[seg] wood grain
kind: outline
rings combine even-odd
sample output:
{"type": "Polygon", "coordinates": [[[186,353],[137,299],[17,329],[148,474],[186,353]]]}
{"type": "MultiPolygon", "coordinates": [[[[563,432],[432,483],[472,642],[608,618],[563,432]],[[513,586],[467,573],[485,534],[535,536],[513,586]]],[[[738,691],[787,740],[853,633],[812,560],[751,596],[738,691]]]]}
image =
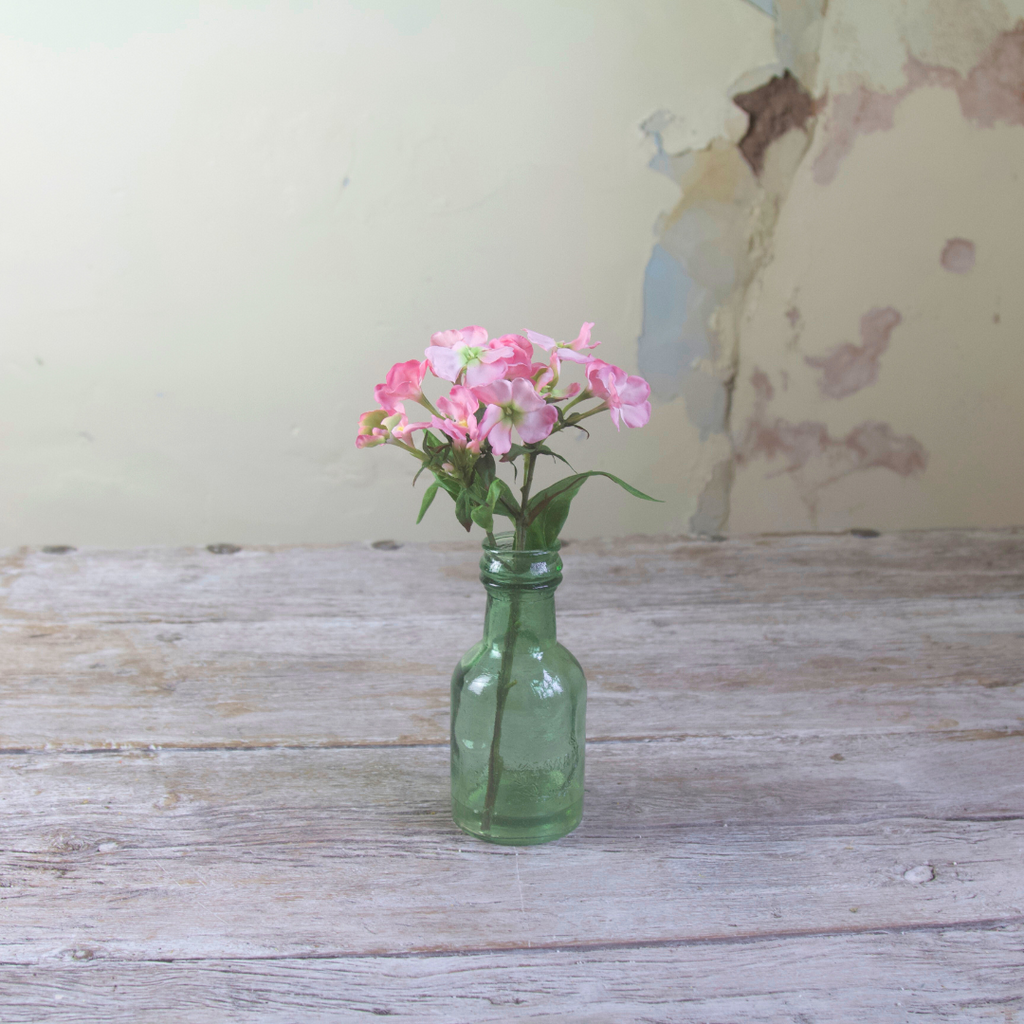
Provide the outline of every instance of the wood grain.
{"type": "Polygon", "coordinates": [[[709,1022],[843,1022],[847,1024],[905,1024],[909,1020],[948,1021],[963,1024],[1015,1024],[1024,1010],[1024,929],[1018,924],[974,928],[800,936],[614,949],[576,949],[428,956],[197,960],[169,963],[113,963],[81,952],[24,969],[0,964],[0,998],[5,1024],[90,1022],[94,1024],[187,1020],[194,1024],[259,1021],[263,1024],[344,1024],[380,1017],[396,1020],[552,1024],[705,1024],[709,1022]]]}
{"type": "Polygon", "coordinates": [[[559,845],[517,851],[465,839],[448,818],[446,749],[423,747],[305,751],[167,751],[129,755],[9,755],[1,760],[7,812],[0,828],[5,910],[0,959],[35,958],[71,942],[117,957],[225,956],[371,953],[691,940],[774,933],[943,924],[1024,917],[1024,885],[1006,877],[1024,842],[1024,740],[1014,736],[970,742],[899,736],[816,741],[744,739],[598,744],[590,749],[585,826],[559,845]]]}
{"type": "MultiPolygon", "coordinates": [[[[354,547],[249,551],[223,557],[195,551],[10,556],[0,610],[0,701],[7,712],[0,724],[0,749],[439,743],[446,740],[448,679],[455,660],[480,635],[483,602],[475,548],[427,546],[388,551],[354,547]],[[416,580],[445,579],[445,602],[424,606],[416,580]]],[[[1003,730],[1020,727],[1024,656],[1024,535],[1002,531],[979,536],[973,563],[962,551],[971,544],[960,533],[877,538],[785,538],[775,541],[582,544],[569,547],[567,580],[559,591],[560,637],[582,661],[590,683],[588,735],[594,738],[934,729],[1003,730]]]]}
{"type": "Polygon", "coordinates": [[[1024,530],[702,540],[651,538],[570,544],[559,600],[560,638],[580,657],[590,679],[587,809],[579,831],[552,846],[516,850],[479,844],[453,828],[447,802],[447,685],[451,663],[480,633],[483,599],[474,544],[240,550],[231,556],[196,550],[9,552],[0,557],[0,1021],[352,1021],[375,1015],[434,1021],[794,1021],[1019,1020],[1024,1010],[1024,530]]]}

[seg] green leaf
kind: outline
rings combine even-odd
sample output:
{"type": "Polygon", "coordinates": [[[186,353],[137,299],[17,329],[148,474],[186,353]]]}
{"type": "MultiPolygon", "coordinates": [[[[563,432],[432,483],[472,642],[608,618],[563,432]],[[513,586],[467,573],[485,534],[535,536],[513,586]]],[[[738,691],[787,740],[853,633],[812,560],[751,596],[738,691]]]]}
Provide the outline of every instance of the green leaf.
{"type": "Polygon", "coordinates": [[[542,454],[547,455],[564,463],[571,469],[573,468],[566,458],[565,458],[560,454],[542,445],[537,447],[533,450],[538,454],[542,454]]]}
{"type": "Polygon", "coordinates": [[[435,478],[438,483],[456,502],[462,489],[458,483],[435,473],[435,478]]]}
{"type": "Polygon", "coordinates": [[[501,460],[512,463],[521,455],[538,454],[547,455],[559,460],[572,468],[570,463],[563,456],[544,445],[538,444],[537,445],[525,446],[513,443],[510,447],[509,451],[501,460]]]}
{"type": "Polygon", "coordinates": [[[602,471],[589,471],[565,478],[539,492],[529,503],[526,514],[527,532],[526,540],[529,547],[548,547],[554,543],[566,521],[572,501],[585,482],[592,476],[602,476],[611,480],[636,497],[651,501],[659,501],[631,486],[612,474],[602,471]]]}
{"type": "Polygon", "coordinates": [[[491,509],[485,505],[478,505],[472,509],[470,514],[473,522],[480,526],[489,533],[493,531],[493,514],[491,509]]]}
{"type": "Polygon", "coordinates": [[[479,458],[476,463],[474,469],[474,483],[478,480],[482,483],[485,489],[490,486],[496,475],[493,455],[487,454],[479,458]]]}
{"type": "Polygon", "coordinates": [[[424,494],[416,524],[418,525],[422,520],[433,501],[440,486],[437,481],[428,487],[424,494]]]}
{"type": "Polygon", "coordinates": [[[472,511],[472,504],[469,492],[466,488],[461,488],[456,499],[456,516],[461,525],[465,528],[468,533],[471,529],[473,520],[471,515],[472,511]]]}
{"type": "Polygon", "coordinates": [[[490,490],[497,486],[498,490],[498,496],[493,506],[494,513],[510,519],[517,519],[520,514],[520,506],[509,485],[502,479],[496,478],[488,492],[488,499],[490,495],[490,490]]]}

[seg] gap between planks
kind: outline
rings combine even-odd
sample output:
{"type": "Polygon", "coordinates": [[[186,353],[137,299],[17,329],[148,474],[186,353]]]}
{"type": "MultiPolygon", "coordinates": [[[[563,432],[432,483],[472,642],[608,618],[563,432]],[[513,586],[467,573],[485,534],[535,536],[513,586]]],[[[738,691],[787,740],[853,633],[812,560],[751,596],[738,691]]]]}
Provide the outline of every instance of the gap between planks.
{"type": "MultiPolygon", "coordinates": [[[[198,753],[300,751],[315,752],[319,751],[393,749],[446,749],[451,745],[446,741],[397,741],[298,743],[245,743],[200,744],[174,743],[149,744],[128,742],[110,746],[81,748],[54,744],[39,746],[0,747],[0,755],[56,755],[89,756],[185,752],[198,753]]],[[[908,728],[899,730],[836,730],[827,732],[808,730],[779,735],[778,731],[711,733],[684,733],[673,735],[604,736],[586,739],[587,746],[601,746],[641,744],[672,744],[690,741],[753,741],[765,739],[795,742],[811,742],[849,738],[895,739],[923,734],[938,740],[967,741],[1024,738],[1024,729],[942,729],[924,730],[908,728]]]]}

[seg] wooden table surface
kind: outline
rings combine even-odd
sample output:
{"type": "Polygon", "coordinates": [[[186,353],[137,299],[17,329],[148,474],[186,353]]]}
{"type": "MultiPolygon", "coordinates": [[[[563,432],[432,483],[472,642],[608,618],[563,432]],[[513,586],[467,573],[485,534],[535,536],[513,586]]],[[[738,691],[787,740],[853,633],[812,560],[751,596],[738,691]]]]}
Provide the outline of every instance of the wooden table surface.
{"type": "Polygon", "coordinates": [[[426,1021],[734,1022],[1024,1021],[1024,530],[698,540],[645,538],[570,544],[558,599],[560,639],[579,657],[590,682],[585,822],[559,843],[519,849],[482,844],[455,830],[448,809],[447,682],[456,658],[480,636],[483,607],[476,544],[113,551],[8,551],[0,561],[0,1021],[341,1022],[384,1016],[426,1021]]]}

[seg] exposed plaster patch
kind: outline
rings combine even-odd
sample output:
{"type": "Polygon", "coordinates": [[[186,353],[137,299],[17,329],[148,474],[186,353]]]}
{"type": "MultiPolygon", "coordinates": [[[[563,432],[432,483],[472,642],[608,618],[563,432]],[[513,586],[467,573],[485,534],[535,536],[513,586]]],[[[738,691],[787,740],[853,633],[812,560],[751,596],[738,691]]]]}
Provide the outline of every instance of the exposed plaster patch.
{"type": "MultiPolygon", "coordinates": [[[[783,103],[768,100],[759,151],[760,181],[734,141],[720,137],[699,151],[672,152],[665,141],[677,120],[664,111],[652,115],[641,126],[657,147],[649,165],[678,183],[682,194],[676,207],[659,221],[660,239],[653,251],[645,274],[643,331],[639,340],[639,367],[659,399],[683,398],[690,421],[699,428],[701,439],[728,431],[728,383],[735,375],[737,327],[747,286],[767,253],[781,201],[811,140],[805,130],[793,130],[796,124],[809,125],[814,103],[790,74],[782,89],[783,103]]],[[[765,95],[780,95],[774,86],[765,95]]]]}
{"type": "Polygon", "coordinates": [[[967,239],[959,238],[952,238],[947,241],[943,249],[940,259],[941,266],[948,271],[960,274],[967,274],[975,265],[975,246],[973,242],[967,239]]]}
{"type": "Polygon", "coordinates": [[[797,423],[769,415],[768,406],[774,395],[774,389],[767,375],[757,367],[751,377],[755,395],[754,411],[736,442],[734,459],[739,467],[760,458],[773,462],[778,457],[785,465],[768,476],[790,473],[795,481],[800,497],[812,518],[816,515],[818,499],[822,489],[854,473],[876,468],[889,469],[904,478],[923,471],[927,464],[927,452],[918,440],[908,435],[896,435],[888,423],[868,421],[858,425],[841,438],[832,438],[825,423],[810,420],[797,423]]]}
{"type": "Polygon", "coordinates": [[[683,194],[674,210],[660,220],[660,242],[655,246],[645,274],[643,328],[639,343],[639,367],[659,399],[683,397],[689,419],[700,429],[701,439],[726,430],[728,369],[723,369],[722,325],[715,315],[739,283],[749,279],[749,210],[757,194],[756,181],[733,143],[717,139],[702,151],[678,153],[667,152],[663,132],[672,122],[669,114],[660,113],[647,119],[641,127],[655,142],[657,151],[649,166],[677,181],[683,194]]]}
{"type": "Polygon", "coordinates": [[[740,150],[755,174],[760,175],[763,169],[766,150],[772,142],[794,128],[803,129],[815,112],[814,100],[787,68],[781,77],[775,76],[759,88],[735,95],[732,101],[749,116],[749,128],[739,144],[740,150]]]}
{"type": "Polygon", "coordinates": [[[723,530],[727,521],[729,512],[729,499],[734,472],[734,463],[732,457],[718,462],[714,467],[711,477],[705,485],[698,500],[697,508],[690,520],[689,526],[691,533],[699,535],[719,535],[723,530]]]}
{"type": "Polygon", "coordinates": [[[851,150],[858,135],[893,128],[895,111],[904,98],[916,89],[929,86],[950,88],[956,90],[963,116],[981,127],[992,127],[998,122],[1024,126],[1024,21],[1020,21],[1014,28],[1000,33],[966,76],[952,68],[926,64],[914,56],[909,56],[904,66],[906,85],[892,92],[882,92],[859,86],[850,92],[833,96],[824,128],[825,141],[812,166],[813,179],[819,184],[829,184],[835,177],[842,162],[851,150]]]}
{"type": "Polygon", "coordinates": [[[804,361],[810,366],[822,371],[819,387],[823,395],[837,399],[843,398],[877,381],[880,357],[888,348],[891,332],[902,320],[901,313],[892,307],[871,309],[861,317],[860,324],[861,346],[845,342],[834,349],[829,355],[819,357],[807,356],[804,361]]]}

